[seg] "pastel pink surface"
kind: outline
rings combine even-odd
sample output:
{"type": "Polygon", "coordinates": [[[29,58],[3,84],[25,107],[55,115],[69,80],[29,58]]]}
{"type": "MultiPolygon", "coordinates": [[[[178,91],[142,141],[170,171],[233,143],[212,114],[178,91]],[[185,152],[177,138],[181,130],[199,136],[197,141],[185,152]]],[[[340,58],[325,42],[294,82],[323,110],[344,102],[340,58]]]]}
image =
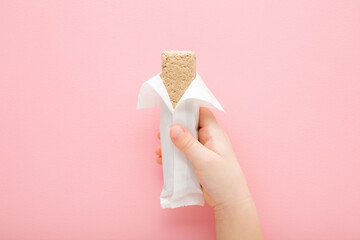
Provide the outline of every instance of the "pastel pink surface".
{"type": "Polygon", "coordinates": [[[156,135],[159,125],[159,109],[136,110],[137,97],[141,84],[161,70],[160,51],[172,49],[193,49],[197,55],[197,70],[227,112],[214,111],[220,123],[228,133],[258,207],[265,239],[360,239],[360,204],[360,80],[360,1],[225,1],[116,1],[21,1],[0,1],[0,239],[215,239],[214,217],[210,207],[190,207],[168,210],[160,209],[159,195],[162,187],[162,169],[155,162],[155,149],[159,144],[156,135]]]}

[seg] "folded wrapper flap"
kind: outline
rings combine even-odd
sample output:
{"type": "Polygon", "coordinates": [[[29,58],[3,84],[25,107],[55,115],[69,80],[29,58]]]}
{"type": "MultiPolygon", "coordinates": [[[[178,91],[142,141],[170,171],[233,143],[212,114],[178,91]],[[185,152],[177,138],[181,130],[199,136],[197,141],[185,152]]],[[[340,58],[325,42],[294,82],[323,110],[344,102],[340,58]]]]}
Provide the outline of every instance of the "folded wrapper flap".
{"type": "MultiPolygon", "coordinates": [[[[165,86],[160,76],[160,72],[158,74],[142,84],[138,97],[138,103],[136,109],[148,108],[161,106],[161,101],[163,101],[170,111],[171,113],[175,112],[173,107],[169,96],[165,86]]],[[[179,101],[175,108],[176,109],[180,103],[190,99],[197,99],[202,107],[214,108],[226,112],[205,84],[198,73],[196,73],[196,77],[191,83],[179,101]]]]}

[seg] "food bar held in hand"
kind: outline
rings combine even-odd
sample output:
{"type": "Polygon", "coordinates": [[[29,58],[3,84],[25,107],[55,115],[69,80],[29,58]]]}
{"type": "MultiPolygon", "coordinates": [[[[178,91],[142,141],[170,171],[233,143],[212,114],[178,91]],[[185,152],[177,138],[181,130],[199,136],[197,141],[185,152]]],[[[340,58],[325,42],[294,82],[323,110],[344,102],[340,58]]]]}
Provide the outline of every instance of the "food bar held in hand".
{"type": "Polygon", "coordinates": [[[142,84],[138,97],[138,102],[137,109],[155,107],[161,107],[160,129],[164,183],[160,198],[161,208],[173,208],[191,205],[199,205],[203,206],[204,200],[200,185],[196,177],[192,164],[181,151],[176,148],[172,142],[169,135],[171,127],[175,124],[179,124],[185,127],[193,134],[195,138],[198,138],[199,106],[214,108],[224,111],[224,110],[200,77],[196,70],[196,57],[194,51],[183,51],[171,50],[162,52],[162,72],[157,74],[142,84]]]}

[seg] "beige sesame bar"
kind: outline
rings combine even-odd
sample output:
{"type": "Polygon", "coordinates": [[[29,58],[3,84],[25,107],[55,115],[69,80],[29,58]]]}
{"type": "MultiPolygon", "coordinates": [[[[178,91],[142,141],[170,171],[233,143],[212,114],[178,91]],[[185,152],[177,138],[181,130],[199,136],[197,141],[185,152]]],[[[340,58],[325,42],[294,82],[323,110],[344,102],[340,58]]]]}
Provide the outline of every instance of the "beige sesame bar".
{"type": "Polygon", "coordinates": [[[161,55],[162,57],[162,71],[160,75],[166,88],[173,106],[174,108],[185,92],[188,87],[195,78],[196,76],[196,56],[194,51],[189,50],[189,51],[170,50],[168,51],[163,51],[161,55]]]}

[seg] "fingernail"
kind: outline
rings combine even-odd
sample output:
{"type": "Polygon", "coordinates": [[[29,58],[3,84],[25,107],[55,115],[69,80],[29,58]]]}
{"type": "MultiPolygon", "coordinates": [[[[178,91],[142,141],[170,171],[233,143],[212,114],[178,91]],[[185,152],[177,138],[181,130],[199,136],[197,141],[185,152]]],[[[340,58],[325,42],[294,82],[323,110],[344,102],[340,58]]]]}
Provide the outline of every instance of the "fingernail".
{"type": "Polygon", "coordinates": [[[172,127],[171,131],[171,135],[173,139],[177,139],[183,135],[184,131],[185,130],[181,127],[176,125],[172,127]]]}

